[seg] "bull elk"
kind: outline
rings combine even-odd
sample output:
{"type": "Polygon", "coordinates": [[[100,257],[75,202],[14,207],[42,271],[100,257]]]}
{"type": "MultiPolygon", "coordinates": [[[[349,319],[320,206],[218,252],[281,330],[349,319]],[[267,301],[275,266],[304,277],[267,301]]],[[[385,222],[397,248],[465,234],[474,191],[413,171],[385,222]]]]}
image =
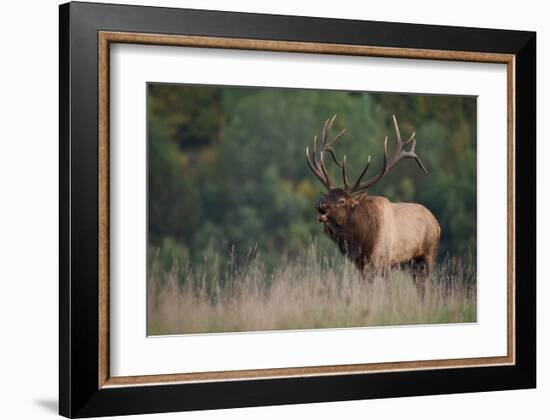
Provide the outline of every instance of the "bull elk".
{"type": "Polygon", "coordinates": [[[394,115],[393,120],[396,137],[393,153],[388,158],[388,136],[384,141],[384,157],[381,172],[362,182],[372,159],[369,155],[365,168],[354,183],[350,182],[347,175],[345,154],[342,160],[338,159],[333,147],[346,131],[341,131],[329,141],[329,133],[335,120],[336,115],[325,122],[318,151],[315,136],[312,154],[306,146],[306,160],[310,169],[328,191],[322,194],[315,207],[319,214],[318,219],[324,226],[324,231],[338,246],[341,252],[349,258],[364,275],[367,267],[377,274],[386,275],[391,268],[407,264],[411,269],[414,281],[422,295],[424,294],[424,280],[433,271],[440,237],[440,227],[434,215],[423,205],[403,202],[393,203],[383,196],[368,196],[368,189],[381,180],[395,166],[403,159],[413,159],[423,171],[427,173],[425,166],[415,152],[416,141],[414,132],[406,141],[402,140],[397,121],[394,115]],[[328,153],[341,172],[343,181],[343,188],[335,187],[332,179],[325,166],[325,158],[328,153]],[[409,143],[411,148],[405,150],[409,143]]]}

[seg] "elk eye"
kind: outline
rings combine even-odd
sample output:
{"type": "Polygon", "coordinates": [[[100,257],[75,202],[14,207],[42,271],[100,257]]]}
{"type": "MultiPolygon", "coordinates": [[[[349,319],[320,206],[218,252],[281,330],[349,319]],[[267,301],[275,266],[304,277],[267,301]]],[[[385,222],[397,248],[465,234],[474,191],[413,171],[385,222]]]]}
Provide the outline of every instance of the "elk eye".
{"type": "Polygon", "coordinates": [[[338,205],[341,206],[345,204],[345,200],[346,199],[342,198],[338,200],[338,205]]]}

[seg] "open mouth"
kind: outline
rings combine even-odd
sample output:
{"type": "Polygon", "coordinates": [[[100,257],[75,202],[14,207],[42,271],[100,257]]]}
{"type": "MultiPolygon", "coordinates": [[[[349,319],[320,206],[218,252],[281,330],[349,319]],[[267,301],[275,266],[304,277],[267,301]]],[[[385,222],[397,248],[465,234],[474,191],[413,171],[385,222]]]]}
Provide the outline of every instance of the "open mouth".
{"type": "Polygon", "coordinates": [[[328,213],[326,209],[324,208],[320,208],[322,207],[318,205],[317,204],[316,209],[319,214],[318,217],[318,221],[321,223],[326,223],[329,221],[328,217],[328,213]]]}

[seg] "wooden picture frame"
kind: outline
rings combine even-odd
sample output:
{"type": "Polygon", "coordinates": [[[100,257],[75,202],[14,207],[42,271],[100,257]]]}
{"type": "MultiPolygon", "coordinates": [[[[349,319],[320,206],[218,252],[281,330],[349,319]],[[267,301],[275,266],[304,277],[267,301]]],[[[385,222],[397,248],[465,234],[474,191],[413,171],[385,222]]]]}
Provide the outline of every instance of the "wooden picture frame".
{"type": "Polygon", "coordinates": [[[536,358],[535,281],[535,33],[528,32],[282,16],[85,3],[69,3],[60,6],[60,354],[60,414],[70,417],[82,417],[360,399],[527,388],[535,387],[536,358]],[[121,43],[267,51],[497,63],[507,65],[508,155],[508,278],[507,356],[494,357],[230,371],[114,377],[109,372],[109,49],[112,43],[121,43]]]}

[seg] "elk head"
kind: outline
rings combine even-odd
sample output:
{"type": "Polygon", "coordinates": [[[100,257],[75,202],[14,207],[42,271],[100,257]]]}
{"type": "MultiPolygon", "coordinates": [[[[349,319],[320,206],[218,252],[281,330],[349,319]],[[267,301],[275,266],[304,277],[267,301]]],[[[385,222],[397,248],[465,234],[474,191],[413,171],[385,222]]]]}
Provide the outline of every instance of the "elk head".
{"type": "Polygon", "coordinates": [[[341,161],[337,157],[333,147],[345,132],[345,128],[329,140],[329,133],[337,115],[335,115],[326,121],[323,128],[319,150],[317,150],[317,136],[314,137],[313,150],[311,154],[308,146],[306,149],[306,160],[310,169],[328,191],[327,193],[322,195],[316,204],[316,208],[319,213],[318,220],[328,226],[343,226],[346,222],[351,210],[355,207],[366,194],[368,189],[379,181],[400,161],[404,159],[414,159],[422,170],[427,173],[425,166],[415,152],[416,141],[414,132],[406,141],[402,140],[400,131],[394,114],[393,120],[396,136],[393,154],[388,158],[388,136],[384,140],[384,156],[383,167],[379,173],[364,181],[363,179],[370,165],[371,157],[369,156],[365,167],[355,182],[351,183],[347,177],[346,164],[346,154],[341,161]],[[331,177],[325,166],[325,158],[328,153],[332,159],[341,170],[343,182],[343,188],[335,187],[331,177]],[[410,144],[409,150],[404,149],[410,144]]]}

